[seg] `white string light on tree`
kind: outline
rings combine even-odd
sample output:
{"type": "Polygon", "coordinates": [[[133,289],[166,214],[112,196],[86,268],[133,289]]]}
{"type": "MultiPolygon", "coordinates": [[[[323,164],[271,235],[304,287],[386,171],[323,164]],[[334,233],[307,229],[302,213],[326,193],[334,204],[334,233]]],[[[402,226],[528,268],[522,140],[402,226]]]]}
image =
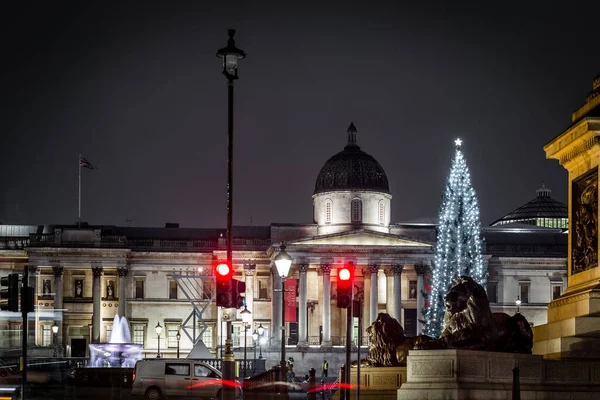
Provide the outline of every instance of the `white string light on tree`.
{"type": "Polygon", "coordinates": [[[461,150],[462,139],[455,139],[456,150],[449,176],[447,180],[439,215],[439,223],[433,265],[430,279],[431,291],[427,295],[429,305],[423,311],[425,327],[424,332],[428,336],[438,337],[442,331],[445,308],[445,297],[454,279],[464,275],[469,276],[485,287],[487,276],[487,268],[483,260],[482,253],[481,227],[478,202],[475,191],[471,184],[470,174],[465,159],[461,150]]]}

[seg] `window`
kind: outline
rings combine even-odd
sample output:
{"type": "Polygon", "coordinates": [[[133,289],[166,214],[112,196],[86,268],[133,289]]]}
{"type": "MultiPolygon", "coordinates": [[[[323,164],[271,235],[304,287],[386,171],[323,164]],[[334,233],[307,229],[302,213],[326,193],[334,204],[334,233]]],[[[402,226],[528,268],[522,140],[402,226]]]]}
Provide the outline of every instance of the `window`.
{"type": "Polygon", "coordinates": [[[165,366],[165,375],[189,376],[190,372],[190,365],[186,363],[186,364],[167,363],[165,366]]]}
{"type": "Polygon", "coordinates": [[[177,283],[174,281],[170,280],[169,283],[169,299],[177,299],[177,283]]]}
{"type": "Polygon", "coordinates": [[[195,364],[194,367],[194,376],[197,377],[214,377],[215,375],[213,371],[207,367],[203,365],[195,364]]]}
{"type": "Polygon", "coordinates": [[[176,336],[179,331],[179,326],[177,325],[167,325],[167,347],[172,348],[176,348],[177,346],[177,340],[176,336]]]}
{"type": "Polygon", "coordinates": [[[384,225],[385,223],[385,205],[383,201],[380,201],[379,204],[379,223],[380,225],[384,225]]]}
{"type": "Polygon", "coordinates": [[[353,199],[351,203],[351,221],[354,223],[363,221],[362,220],[362,203],[360,199],[353,199]]]}
{"type": "Polygon", "coordinates": [[[269,299],[268,280],[267,278],[259,278],[257,279],[258,285],[257,284],[258,288],[257,298],[260,299],[269,299]]]}
{"type": "Polygon", "coordinates": [[[417,299],[417,284],[418,282],[414,280],[410,280],[409,283],[409,299],[417,299]]]}
{"type": "Polygon", "coordinates": [[[105,342],[108,343],[110,342],[112,333],[112,324],[109,323],[105,328],[105,334],[106,334],[105,338],[105,342]]]}
{"type": "MultiPolygon", "coordinates": [[[[207,348],[212,349],[213,347],[213,327],[211,326],[207,326],[205,331],[202,334],[201,339],[207,348]]],[[[202,329],[202,327],[199,328],[202,329]]]]}
{"type": "Polygon", "coordinates": [[[144,280],[143,280],[140,279],[135,281],[135,298],[138,299],[143,299],[144,297],[144,280]]]}
{"type": "Polygon", "coordinates": [[[552,300],[555,300],[561,296],[562,289],[562,285],[552,285],[552,300]]]}
{"type": "Polygon", "coordinates": [[[142,347],[145,343],[144,344],[145,334],[145,329],[144,325],[134,325],[133,328],[133,338],[132,336],[133,343],[142,345],[142,347]]]}
{"type": "Polygon", "coordinates": [[[497,295],[497,282],[489,282],[487,288],[487,293],[488,299],[490,303],[496,303],[498,302],[497,295]]]}
{"type": "Polygon", "coordinates": [[[51,333],[51,326],[49,325],[43,325],[42,328],[42,346],[51,346],[52,342],[51,333]]]}
{"type": "Polygon", "coordinates": [[[210,300],[212,296],[214,283],[210,279],[206,278],[201,278],[200,281],[201,287],[200,292],[201,290],[201,296],[203,300],[210,300]]]}
{"type": "Polygon", "coordinates": [[[233,328],[233,336],[232,334],[234,348],[235,347],[239,347],[243,345],[243,335],[244,331],[241,325],[234,325],[233,328]]]}
{"type": "Polygon", "coordinates": [[[521,283],[519,284],[520,290],[520,299],[523,305],[529,303],[529,283],[521,283]]]}
{"type": "Polygon", "coordinates": [[[330,224],[332,220],[332,203],[329,199],[326,203],[326,221],[324,221],[328,224],[330,224]]]}

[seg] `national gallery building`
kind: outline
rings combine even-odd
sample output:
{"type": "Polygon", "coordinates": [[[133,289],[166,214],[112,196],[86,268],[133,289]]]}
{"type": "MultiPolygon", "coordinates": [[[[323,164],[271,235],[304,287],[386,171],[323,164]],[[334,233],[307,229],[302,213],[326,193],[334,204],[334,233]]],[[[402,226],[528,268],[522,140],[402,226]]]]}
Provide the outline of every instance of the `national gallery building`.
{"type": "MultiPolygon", "coordinates": [[[[246,283],[245,303],[250,313],[250,322],[245,326],[238,310],[221,310],[215,306],[212,270],[213,260],[226,258],[225,230],[180,228],[178,224],[168,224],[163,228],[41,225],[37,226],[0,225],[0,277],[28,267],[30,287],[34,285],[36,312],[30,314],[30,343],[35,346],[31,354],[51,354],[55,346],[66,356],[86,357],[89,343],[107,342],[115,314],[127,316],[133,342],[142,345],[145,356],[155,356],[158,350],[157,324],[163,327],[160,339],[160,353],[165,357],[174,357],[179,343],[182,357],[192,350],[192,339],[200,339],[212,353],[218,354],[225,335],[222,322],[232,320],[234,345],[254,348],[253,332],[260,326],[266,329],[258,351],[273,352],[281,346],[282,282],[272,262],[283,241],[294,261],[284,287],[295,292],[291,305],[286,294],[286,344],[292,351],[305,352],[334,348],[346,344],[346,310],[336,307],[336,269],[350,260],[355,264],[355,297],[361,300],[364,332],[379,312],[387,312],[401,322],[409,336],[421,331],[421,310],[425,304],[422,292],[428,290],[427,280],[433,258],[436,235],[436,221],[428,220],[391,223],[392,194],[389,190],[388,177],[379,163],[358,146],[356,127],[349,125],[345,147],[326,161],[317,177],[312,199],[314,222],[309,224],[274,223],[269,226],[238,226],[233,228],[233,258],[235,278],[246,283]],[[56,324],[59,331],[54,338],[51,327],[56,324]]],[[[567,285],[567,206],[551,198],[549,188],[541,187],[532,201],[483,228],[483,250],[489,273],[488,294],[493,310],[512,314],[520,310],[533,325],[546,324],[547,304],[562,294],[567,285]]],[[[19,347],[21,340],[21,314],[2,311],[0,315],[0,356],[19,347]]],[[[352,340],[356,344],[358,336],[358,318],[354,318],[352,340]]]]}

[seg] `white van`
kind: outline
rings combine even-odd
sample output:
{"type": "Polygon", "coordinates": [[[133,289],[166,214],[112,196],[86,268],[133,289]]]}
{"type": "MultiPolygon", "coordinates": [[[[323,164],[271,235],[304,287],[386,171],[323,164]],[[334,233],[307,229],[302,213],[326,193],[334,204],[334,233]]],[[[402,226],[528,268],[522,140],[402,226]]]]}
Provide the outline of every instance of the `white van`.
{"type": "MultiPolygon", "coordinates": [[[[187,359],[145,359],[137,362],[133,372],[132,395],[137,396],[144,396],[150,400],[192,397],[202,399],[219,399],[222,388],[222,373],[206,363],[187,359]]],[[[236,398],[242,397],[242,390],[236,386],[236,398]]]]}

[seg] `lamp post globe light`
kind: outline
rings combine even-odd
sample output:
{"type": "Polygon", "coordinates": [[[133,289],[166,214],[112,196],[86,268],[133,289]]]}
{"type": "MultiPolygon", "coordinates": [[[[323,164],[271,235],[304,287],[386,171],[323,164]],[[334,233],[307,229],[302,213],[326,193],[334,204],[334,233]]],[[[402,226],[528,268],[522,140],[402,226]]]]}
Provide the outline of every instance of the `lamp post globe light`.
{"type": "Polygon", "coordinates": [[[287,381],[285,353],[285,280],[289,272],[292,262],[292,257],[285,251],[286,245],[282,242],[280,246],[280,250],[274,260],[277,270],[282,282],[281,289],[282,308],[281,335],[281,358],[280,362],[282,378],[282,381],[287,381]]]}
{"type": "Polygon", "coordinates": [[[58,349],[57,350],[58,345],[57,340],[57,335],[59,328],[55,321],[51,327],[53,334],[54,352],[54,357],[57,357],[58,349]]]}
{"type": "MultiPolygon", "coordinates": [[[[233,194],[233,96],[234,80],[238,79],[238,64],[240,60],[246,57],[245,52],[236,47],[234,37],[235,33],[235,29],[229,29],[227,46],[218,50],[216,56],[222,59],[223,71],[228,83],[228,151],[227,162],[228,166],[227,197],[227,230],[226,235],[227,263],[232,266],[232,236],[233,194]]],[[[235,377],[235,362],[231,332],[231,321],[228,320],[226,326],[227,335],[225,345],[225,354],[223,358],[222,372],[224,380],[234,381],[235,377]]],[[[235,392],[230,385],[225,385],[223,392],[223,398],[227,400],[235,398],[235,392]]]]}
{"type": "Polygon", "coordinates": [[[157,344],[158,344],[157,349],[157,358],[160,358],[160,336],[162,332],[162,327],[160,324],[160,322],[158,322],[155,328],[155,330],[157,334],[158,339],[157,344]]]}
{"type": "Polygon", "coordinates": [[[258,335],[259,349],[260,354],[259,355],[259,359],[262,359],[262,346],[265,342],[265,336],[264,338],[265,329],[262,325],[262,323],[260,323],[259,326],[256,331],[258,335]]]}
{"type": "Polygon", "coordinates": [[[181,335],[179,329],[176,335],[177,345],[177,358],[181,357],[180,356],[180,343],[181,335]]]}
{"type": "Polygon", "coordinates": [[[518,295],[515,301],[515,303],[517,307],[517,313],[520,313],[520,306],[522,302],[521,301],[520,297],[518,295]]]}
{"type": "Polygon", "coordinates": [[[246,305],[244,305],[244,309],[240,313],[242,318],[244,330],[244,350],[243,373],[243,378],[246,378],[247,366],[247,331],[250,325],[251,321],[251,313],[248,309],[246,305]]]}

